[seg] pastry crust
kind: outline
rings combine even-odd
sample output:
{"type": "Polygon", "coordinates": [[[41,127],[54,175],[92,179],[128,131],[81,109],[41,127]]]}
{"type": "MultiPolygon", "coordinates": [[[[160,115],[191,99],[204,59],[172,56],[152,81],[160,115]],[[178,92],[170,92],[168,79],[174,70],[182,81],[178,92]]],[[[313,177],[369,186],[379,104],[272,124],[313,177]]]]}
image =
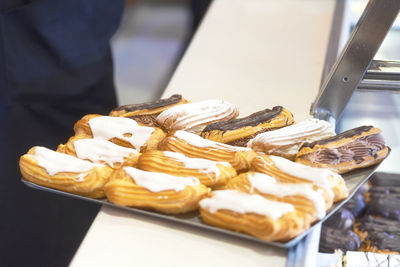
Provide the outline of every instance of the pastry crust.
{"type": "MultiPolygon", "coordinates": [[[[285,213],[277,219],[271,217],[267,215],[253,212],[239,212],[226,208],[219,209],[213,212],[207,207],[208,197],[200,202],[200,213],[203,221],[208,224],[227,229],[248,234],[266,241],[286,241],[291,239],[298,235],[310,227],[309,220],[298,211],[294,210],[285,213]]],[[[212,191],[210,199],[212,200],[215,196],[215,195],[225,191],[233,191],[231,190],[222,190],[220,191],[212,191]]],[[[286,203],[276,202],[273,203],[278,203],[278,205],[291,205],[286,203]]],[[[254,197],[260,197],[260,196],[247,194],[254,197]]],[[[268,203],[266,208],[269,208],[268,203]]]]}
{"type": "Polygon", "coordinates": [[[252,172],[245,172],[230,180],[226,186],[227,189],[236,190],[241,192],[258,194],[270,200],[289,203],[293,205],[297,211],[301,212],[306,217],[310,220],[311,223],[323,218],[325,215],[325,211],[330,208],[333,202],[333,199],[329,197],[324,199],[322,192],[317,186],[309,184],[298,184],[280,183],[270,176],[264,174],[252,172]]]}
{"type": "Polygon", "coordinates": [[[234,168],[228,162],[218,162],[202,159],[185,157],[184,154],[167,151],[156,151],[154,150],[145,152],[139,159],[137,167],[143,170],[155,172],[160,172],[178,176],[188,177],[195,177],[199,179],[201,183],[207,186],[215,188],[217,187],[224,186],[228,180],[236,176],[237,174],[234,168]]]}
{"type": "Polygon", "coordinates": [[[230,146],[225,144],[212,141],[205,139],[197,135],[183,131],[174,131],[169,134],[160,144],[159,148],[162,150],[167,150],[175,152],[179,152],[189,157],[209,159],[215,161],[222,161],[229,162],[236,171],[244,171],[249,169],[251,161],[256,154],[253,150],[246,148],[230,146]]]}
{"type": "Polygon", "coordinates": [[[313,168],[308,166],[293,162],[282,157],[263,155],[257,155],[252,162],[252,168],[256,171],[269,175],[284,183],[314,183],[323,191],[324,199],[327,199],[333,190],[334,196],[333,202],[336,202],[346,198],[348,195],[348,189],[342,177],[338,174],[328,169],[313,168]]]}
{"type": "Polygon", "coordinates": [[[296,155],[295,161],[303,164],[321,168],[328,168],[339,173],[345,173],[355,169],[362,168],[380,163],[384,159],[389,155],[390,148],[386,146],[381,134],[381,130],[372,126],[362,126],[344,132],[333,137],[324,139],[310,143],[305,143],[296,155]]]}
{"type": "Polygon", "coordinates": [[[185,130],[191,132],[200,134],[201,131],[209,124],[220,121],[228,121],[234,119],[240,114],[237,106],[225,101],[212,99],[205,101],[185,104],[173,107],[164,111],[158,115],[157,120],[158,125],[167,132],[174,130],[185,130]]]}
{"type": "Polygon", "coordinates": [[[249,140],[253,138],[258,134],[287,126],[294,123],[294,119],[292,113],[286,109],[280,106],[276,106],[271,109],[266,109],[252,114],[246,117],[223,122],[218,122],[210,124],[201,132],[201,136],[207,139],[232,145],[242,146],[246,146],[249,140]]]}
{"type": "Polygon", "coordinates": [[[291,160],[294,160],[296,154],[303,143],[310,142],[335,135],[331,125],[326,121],[315,119],[308,119],[301,122],[276,130],[266,132],[258,135],[248,142],[247,146],[250,147],[257,152],[260,152],[269,155],[274,155],[284,157],[291,160]]]}
{"type": "Polygon", "coordinates": [[[74,126],[75,135],[87,138],[101,138],[112,142],[118,145],[130,148],[134,148],[140,152],[157,149],[158,145],[165,136],[165,133],[160,128],[154,127],[143,126],[143,124],[135,122],[133,119],[107,116],[105,116],[94,114],[88,114],[78,121],[74,126]],[[91,123],[92,120],[97,120],[100,118],[106,122],[100,124],[99,131],[100,135],[106,132],[107,136],[106,138],[101,136],[98,137],[94,135],[91,123]],[[114,127],[111,123],[115,123],[118,127],[114,127]]]}
{"type": "Polygon", "coordinates": [[[189,103],[191,102],[185,99],[180,95],[176,94],[168,98],[162,99],[155,101],[148,102],[137,104],[131,104],[118,107],[111,111],[109,115],[117,117],[124,117],[133,119],[145,125],[150,126],[157,126],[156,119],[159,114],[164,111],[172,107],[183,104],[189,103]]]}
{"type": "MultiPolygon", "coordinates": [[[[115,169],[119,168],[123,166],[128,166],[135,167],[137,164],[138,158],[142,154],[131,148],[121,147],[109,141],[100,139],[99,140],[88,138],[82,135],[78,135],[70,138],[66,144],[60,144],[57,149],[57,152],[68,154],[81,159],[88,160],[94,163],[107,164],[111,167],[115,169]],[[82,151],[78,156],[74,142],[81,143],[85,141],[87,141],[87,149],[89,153],[82,154],[82,151]]],[[[81,145],[82,149],[85,148],[81,145]]]]}
{"type": "MultiPolygon", "coordinates": [[[[58,172],[52,175],[50,175],[46,168],[39,165],[39,163],[35,156],[36,149],[44,149],[39,147],[33,147],[28,152],[28,153],[20,157],[19,166],[23,177],[29,181],[42,186],[48,187],[67,192],[92,198],[103,198],[104,196],[103,186],[108,180],[113,170],[113,169],[105,165],[100,165],[94,166],[89,170],[85,172],[58,172]]],[[[67,156],[68,155],[52,151],[52,152],[67,156]]],[[[56,154],[52,154],[53,157],[58,155],[56,154]]],[[[75,160],[84,161],[79,159],[75,160]]]]}
{"type": "MultiPolygon", "coordinates": [[[[209,189],[205,186],[199,183],[185,186],[182,190],[177,191],[172,189],[155,192],[151,191],[145,187],[137,184],[134,179],[126,170],[130,168],[135,169],[130,167],[125,167],[117,170],[112,174],[108,183],[104,187],[106,195],[109,201],[115,204],[122,206],[136,207],[141,208],[154,210],[168,214],[175,214],[188,212],[197,209],[199,201],[209,193],[209,189]]],[[[167,174],[145,172],[154,177],[156,177],[167,174]]],[[[180,178],[189,180],[189,178],[184,178],[180,178]]]]}

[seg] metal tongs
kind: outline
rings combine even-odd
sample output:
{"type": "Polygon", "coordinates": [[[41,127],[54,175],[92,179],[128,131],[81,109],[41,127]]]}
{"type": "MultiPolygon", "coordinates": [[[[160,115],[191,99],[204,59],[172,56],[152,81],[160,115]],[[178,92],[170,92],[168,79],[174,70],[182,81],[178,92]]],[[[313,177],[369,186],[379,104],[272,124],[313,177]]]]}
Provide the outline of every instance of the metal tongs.
{"type": "Polygon", "coordinates": [[[340,55],[329,71],[323,82],[318,95],[311,107],[310,114],[317,118],[329,121],[338,120],[354,92],[357,88],[362,89],[381,89],[400,90],[400,62],[394,61],[374,61],[373,58],[378,50],[396,18],[399,13],[400,7],[400,0],[370,0],[348,40],[340,55]]]}

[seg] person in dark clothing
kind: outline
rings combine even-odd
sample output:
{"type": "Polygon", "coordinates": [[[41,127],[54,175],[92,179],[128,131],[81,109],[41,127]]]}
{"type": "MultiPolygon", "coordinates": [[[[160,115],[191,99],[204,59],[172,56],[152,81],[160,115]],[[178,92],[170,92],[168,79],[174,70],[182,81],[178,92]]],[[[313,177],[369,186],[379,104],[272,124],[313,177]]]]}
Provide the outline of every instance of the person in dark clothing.
{"type": "Polygon", "coordinates": [[[117,105],[114,87],[112,59],[110,48],[110,38],[119,26],[124,4],[123,0],[32,0],[1,0],[0,5],[0,138],[0,155],[2,175],[0,187],[0,266],[67,266],[99,209],[97,205],[31,189],[21,183],[18,162],[20,156],[36,145],[43,146],[55,150],[58,144],[66,142],[69,137],[73,135],[73,124],[84,115],[90,113],[106,114],[117,105]]]}

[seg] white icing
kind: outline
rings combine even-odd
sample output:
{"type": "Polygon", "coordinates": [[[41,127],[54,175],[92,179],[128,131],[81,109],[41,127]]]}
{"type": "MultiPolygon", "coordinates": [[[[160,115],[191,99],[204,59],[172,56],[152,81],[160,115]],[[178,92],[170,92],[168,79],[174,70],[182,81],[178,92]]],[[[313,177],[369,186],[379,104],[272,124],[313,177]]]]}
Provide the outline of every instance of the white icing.
{"type": "Polygon", "coordinates": [[[332,127],[330,123],[322,120],[314,119],[308,119],[301,122],[285,127],[275,130],[262,133],[258,135],[253,139],[248,142],[247,146],[250,147],[258,143],[263,144],[274,146],[286,146],[295,144],[300,142],[316,140],[311,136],[317,135],[316,139],[321,139],[325,137],[329,137],[335,135],[332,127]]]}
{"type": "Polygon", "coordinates": [[[179,191],[183,190],[188,186],[194,186],[199,184],[199,180],[194,177],[179,177],[166,174],[162,173],[149,172],[141,170],[131,167],[123,167],[124,171],[130,176],[131,176],[135,183],[153,192],[159,192],[169,190],[179,191]]]}
{"type": "Polygon", "coordinates": [[[137,122],[131,119],[127,118],[106,116],[101,116],[89,120],[89,124],[92,132],[95,139],[100,139],[109,140],[113,138],[117,138],[128,142],[137,150],[139,151],[141,147],[145,144],[155,129],[151,127],[139,126],[137,122]]]}
{"type": "Polygon", "coordinates": [[[316,168],[301,164],[293,162],[284,158],[275,156],[269,155],[270,158],[273,162],[276,167],[282,171],[292,176],[300,178],[311,181],[317,184],[323,185],[331,189],[331,185],[329,181],[329,177],[336,175],[330,169],[320,168],[316,168]]]}
{"type": "Polygon", "coordinates": [[[226,144],[220,143],[203,138],[198,135],[184,131],[180,130],[179,130],[175,132],[174,136],[180,139],[185,141],[191,145],[204,148],[205,147],[209,148],[222,149],[230,151],[248,151],[252,150],[250,148],[231,146],[226,144]]]}
{"type": "Polygon", "coordinates": [[[256,189],[262,193],[274,195],[280,197],[299,195],[303,196],[312,201],[316,210],[318,219],[322,219],[326,213],[326,208],[325,201],[322,194],[312,189],[312,185],[308,184],[301,184],[279,183],[276,180],[276,179],[268,175],[257,172],[249,176],[249,180],[252,188],[256,189]]]}
{"type": "Polygon", "coordinates": [[[163,151],[163,154],[168,157],[172,158],[184,164],[185,169],[186,168],[199,170],[201,172],[208,174],[214,173],[217,181],[219,178],[220,170],[217,165],[218,164],[226,165],[227,166],[231,166],[229,163],[225,162],[218,162],[205,159],[197,158],[191,158],[179,153],[167,151],[163,151]]]}
{"type": "Polygon", "coordinates": [[[120,146],[113,143],[109,141],[101,139],[82,139],[74,141],[74,145],[76,153],[78,158],[82,159],[86,159],[91,161],[95,163],[99,163],[104,162],[113,168],[114,163],[123,163],[124,159],[128,157],[131,154],[137,155],[139,153],[133,149],[120,146]]]}
{"type": "Polygon", "coordinates": [[[167,128],[173,129],[177,129],[197,131],[204,129],[204,124],[225,119],[229,119],[237,116],[238,112],[237,106],[222,100],[212,99],[209,100],[193,103],[184,104],[175,106],[162,112],[156,119],[158,123],[162,125],[166,122],[168,123],[171,118],[176,118],[174,122],[167,128]]]}
{"type": "Polygon", "coordinates": [[[38,165],[46,169],[47,173],[51,176],[57,173],[64,172],[81,173],[85,174],[79,176],[77,180],[82,180],[87,173],[93,168],[102,165],[92,163],[88,161],[77,158],[66,154],[53,151],[44,147],[40,147],[36,146],[34,152],[33,157],[38,163],[38,165]]]}
{"type": "Polygon", "coordinates": [[[199,202],[201,208],[205,209],[213,213],[218,210],[225,209],[234,211],[241,214],[250,213],[254,213],[268,216],[275,220],[279,218],[286,213],[294,211],[294,206],[290,204],[274,201],[268,200],[263,197],[259,195],[242,193],[234,190],[218,190],[213,192],[213,197],[204,199],[199,202]]]}

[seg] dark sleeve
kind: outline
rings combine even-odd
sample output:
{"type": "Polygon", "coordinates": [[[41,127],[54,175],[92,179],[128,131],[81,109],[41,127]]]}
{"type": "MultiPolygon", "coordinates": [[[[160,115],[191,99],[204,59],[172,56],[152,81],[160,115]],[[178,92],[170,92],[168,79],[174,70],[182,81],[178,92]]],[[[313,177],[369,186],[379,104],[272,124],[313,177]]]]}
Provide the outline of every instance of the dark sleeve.
{"type": "Polygon", "coordinates": [[[39,0],[0,0],[0,13],[3,13],[15,8],[17,8],[39,0]]]}

